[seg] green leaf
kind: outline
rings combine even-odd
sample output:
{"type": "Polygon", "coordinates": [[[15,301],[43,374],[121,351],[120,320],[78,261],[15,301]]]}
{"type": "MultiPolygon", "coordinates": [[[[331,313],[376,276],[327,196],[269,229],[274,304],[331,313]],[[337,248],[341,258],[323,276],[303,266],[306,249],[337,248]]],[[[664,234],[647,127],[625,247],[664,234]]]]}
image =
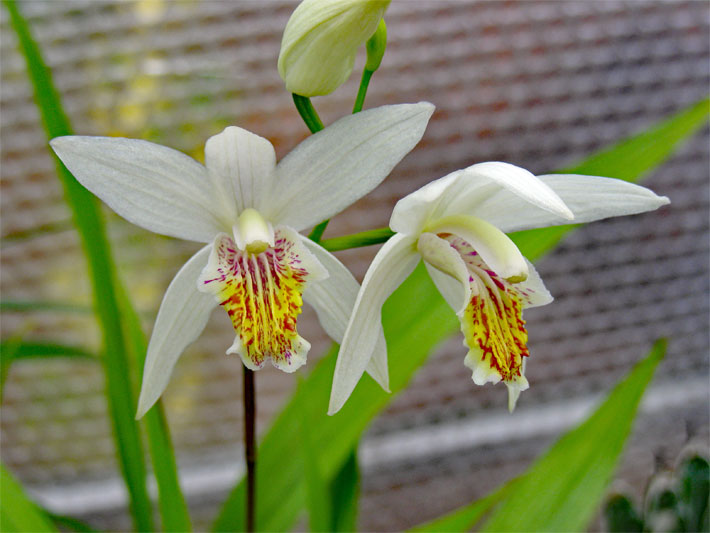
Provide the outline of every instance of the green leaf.
{"type": "Polygon", "coordinates": [[[445,531],[450,532],[467,531],[474,527],[492,507],[496,504],[510,491],[516,480],[512,480],[491,493],[469,505],[463,507],[451,513],[447,514],[432,521],[418,526],[412,529],[413,532],[438,532],[445,531]]]}
{"type": "Polygon", "coordinates": [[[11,339],[0,344],[0,350],[5,358],[6,352],[13,351],[13,359],[24,358],[66,357],[74,357],[92,359],[98,359],[95,354],[81,347],[50,342],[43,342],[23,341],[15,342],[11,339]]]}
{"type": "MultiPolygon", "coordinates": [[[[621,142],[590,157],[574,166],[559,171],[565,173],[605,176],[636,182],[669,158],[681,142],[689,138],[707,122],[710,111],[710,100],[706,98],[690,106],[650,129],[621,142]]],[[[517,232],[510,235],[524,256],[533,259],[556,245],[576,225],[567,225],[517,232]]]]}
{"type": "Polygon", "coordinates": [[[0,311],[11,312],[25,312],[48,311],[63,312],[85,314],[93,313],[93,309],[89,306],[79,305],[63,302],[41,301],[23,301],[5,300],[0,303],[0,311]]]}
{"type": "MultiPolygon", "coordinates": [[[[164,531],[185,532],[191,531],[192,527],[188,508],[180,486],[177,471],[177,464],[169,430],[163,407],[162,401],[158,401],[153,408],[149,410],[143,418],[147,432],[149,448],[155,477],[158,488],[158,503],[164,531]]],[[[141,326],[140,318],[132,306],[125,289],[121,288],[118,297],[122,315],[125,335],[128,340],[128,349],[132,354],[133,358],[138,361],[142,381],[142,374],[147,348],[146,338],[141,326]]]]}
{"type": "Polygon", "coordinates": [[[348,532],[355,531],[357,525],[358,503],[360,492],[360,472],[358,463],[357,450],[353,449],[332,480],[331,487],[332,520],[330,530],[334,532],[348,532]]]}
{"type": "Polygon", "coordinates": [[[685,527],[685,531],[710,531],[710,515],[708,511],[710,496],[710,466],[707,460],[699,456],[694,456],[684,462],[680,469],[680,484],[678,496],[678,509],[685,527]]]}
{"type": "Polygon", "coordinates": [[[304,474],[306,489],[306,502],[309,515],[310,532],[325,532],[330,531],[331,519],[331,508],[327,482],[321,472],[318,457],[318,450],[314,447],[311,437],[311,426],[306,416],[301,416],[301,441],[303,445],[299,451],[303,454],[304,474]]]}
{"type": "MultiPolygon", "coordinates": [[[[151,503],[147,491],[145,462],[138,424],[134,419],[138,379],[145,355],[145,339],[137,316],[118,279],[112,259],[106,231],[97,200],[77,182],[59,160],[55,158],[58,174],[88,261],[94,304],[102,331],[106,387],[121,471],[129,491],[129,501],[135,527],[139,531],[154,531],[151,503]]],[[[145,419],[152,461],[159,490],[159,502],[164,529],[174,531],[189,531],[190,524],[186,506],[179,486],[173,450],[161,406],[158,405],[145,419]]],[[[20,13],[14,0],[3,0],[27,64],[36,102],[41,114],[48,139],[72,133],[69,121],[63,111],[59,97],[53,85],[51,72],[46,66],[26,21],[20,13]]]]}
{"type": "Polygon", "coordinates": [[[382,243],[389,239],[394,233],[388,228],[379,228],[381,229],[370,230],[363,232],[324,240],[320,242],[321,246],[332,252],[382,243]]]}
{"type": "Polygon", "coordinates": [[[643,530],[643,522],[640,517],[633,504],[626,496],[618,494],[610,498],[605,507],[604,513],[607,522],[608,528],[611,533],[641,533],[643,530]]]}
{"type": "MultiPolygon", "coordinates": [[[[263,530],[283,530],[291,527],[305,504],[305,489],[301,477],[302,467],[292,449],[301,445],[298,427],[302,409],[307,412],[314,429],[312,438],[321,456],[323,476],[333,476],[370,422],[408,382],[436,345],[458,330],[458,323],[454,314],[443,301],[421,264],[410,277],[389,299],[383,312],[388,347],[392,396],[383,393],[370,378],[363,378],[344,408],[332,418],[325,415],[335,361],[334,349],[312,371],[303,386],[299,388],[265,435],[259,453],[260,460],[257,472],[257,523],[263,530]],[[290,461],[281,461],[286,455],[295,459],[290,461]]],[[[653,134],[643,133],[589,159],[591,163],[603,156],[609,164],[627,164],[639,174],[618,174],[627,179],[637,179],[661,160],[656,157],[652,158],[633,141],[638,138],[668,156],[679,139],[689,137],[707,119],[707,101],[704,100],[654,128],[653,134]]],[[[521,232],[512,236],[525,255],[533,262],[552,248],[573,227],[566,226],[521,232]]],[[[229,495],[213,527],[215,531],[243,530],[243,511],[244,485],[242,480],[229,495]]],[[[584,163],[575,168],[580,172],[587,168],[595,168],[584,163]]],[[[322,241],[331,245],[335,239],[322,241]]]]}
{"type": "Polygon", "coordinates": [[[710,98],[704,98],[649,129],[598,153],[580,163],[559,172],[605,176],[634,181],[663,163],[676,149],[680,143],[686,140],[707,122],[710,111],[710,98]]]}
{"type": "Polygon", "coordinates": [[[599,505],[619,461],[625,443],[630,433],[640,400],[666,350],[666,342],[662,340],[655,343],[649,355],[636,365],[627,378],[617,385],[598,409],[580,426],[564,435],[544,456],[536,461],[516,483],[515,487],[495,510],[481,531],[584,531],[599,505]]]}
{"type": "MultiPolygon", "coordinates": [[[[130,380],[130,371],[116,298],[116,277],[104,224],[96,199],[78,183],[63,165],[55,158],[58,174],[64,189],[65,198],[71,209],[89,265],[95,307],[102,330],[106,385],[121,469],[129,491],[131,509],[136,529],[143,531],[153,530],[152,510],[146,484],[146,471],[138,426],[133,419],[134,388],[130,380]]],[[[26,60],[29,76],[33,86],[35,100],[40,112],[48,138],[71,134],[71,128],[53,84],[50,70],[45,65],[39,49],[30,32],[29,26],[13,0],[4,0],[4,4],[9,12],[12,26],[18,38],[21,52],[26,60]]]]}
{"type": "Polygon", "coordinates": [[[45,513],[33,502],[26,496],[21,486],[6,469],[4,465],[0,465],[0,493],[2,497],[2,504],[0,508],[0,532],[48,532],[57,531],[45,513]]]}
{"type": "Polygon", "coordinates": [[[67,530],[82,533],[94,533],[96,530],[86,523],[84,522],[69,516],[54,514],[45,510],[45,512],[54,524],[61,527],[63,531],[67,530]]]}

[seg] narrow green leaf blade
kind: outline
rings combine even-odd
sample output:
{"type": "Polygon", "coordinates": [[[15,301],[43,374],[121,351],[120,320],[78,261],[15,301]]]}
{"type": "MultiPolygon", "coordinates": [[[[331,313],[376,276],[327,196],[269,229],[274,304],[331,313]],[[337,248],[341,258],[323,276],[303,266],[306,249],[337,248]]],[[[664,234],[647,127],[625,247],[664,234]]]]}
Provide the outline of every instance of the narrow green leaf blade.
{"type": "MultiPolygon", "coordinates": [[[[72,211],[74,221],[81,237],[82,246],[88,261],[95,307],[101,326],[105,353],[104,362],[106,387],[121,471],[129,491],[129,502],[136,529],[143,531],[153,530],[152,508],[147,489],[145,464],[139,430],[133,416],[134,403],[134,386],[131,382],[131,369],[127,354],[116,297],[117,278],[103,221],[95,198],[77,182],[64,166],[55,158],[59,177],[64,189],[65,198],[72,211]]],[[[31,34],[29,26],[19,10],[14,0],[2,0],[9,13],[12,27],[17,36],[20,50],[25,59],[35,98],[48,139],[73,133],[68,120],[64,112],[49,69],[45,64],[38,46],[31,34]]]]}
{"type": "MultiPolygon", "coordinates": [[[[669,158],[683,140],[687,140],[707,122],[710,111],[710,99],[706,98],[686,108],[650,129],[621,142],[590,157],[574,166],[559,171],[565,173],[605,176],[636,182],[669,158]]],[[[573,225],[565,225],[517,232],[510,235],[525,257],[531,260],[538,258],[546,251],[557,245],[566,234],[577,226],[573,225]]]]}
{"type": "Polygon", "coordinates": [[[13,356],[12,359],[27,358],[64,357],[74,357],[98,360],[97,356],[85,348],[81,347],[51,342],[21,341],[15,343],[13,339],[0,343],[0,350],[3,354],[3,358],[7,357],[8,353],[12,352],[13,356]]]}
{"type": "MultiPolygon", "coordinates": [[[[143,418],[146,429],[153,470],[158,489],[158,504],[164,531],[189,532],[192,528],[188,507],[180,486],[177,470],[177,463],[162,402],[160,399],[143,418]]],[[[118,297],[122,315],[125,334],[128,341],[128,348],[137,362],[142,376],[147,348],[147,341],[141,326],[140,319],[123,288],[119,287],[118,297]]]]}
{"type": "Polygon", "coordinates": [[[64,302],[46,301],[32,301],[10,300],[5,300],[0,303],[0,311],[19,312],[25,312],[48,311],[86,314],[93,313],[93,309],[89,306],[79,305],[64,302]]]}
{"type": "Polygon", "coordinates": [[[357,527],[358,504],[360,493],[360,472],[358,462],[357,450],[353,449],[331,481],[331,493],[332,519],[330,531],[336,532],[347,532],[356,531],[357,527]]]}
{"type": "Polygon", "coordinates": [[[493,492],[480,499],[453,512],[449,513],[434,520],[418,526],[410,530],[413,532],[439,532],[443,531],[452,532],[463,532],[471,530],[484,516],[487,512],[503,498],[510,490],[515,481],[515,479],[497,489],[493,492]]]}
{"type": "Polygon", "coordinates": [[[710,98],[704,98],[649,129],[598,153],[580,163],[559,172],[604,176],[633,181],[662,164],[678,148],[679,144],[687,139],[706,123],[710,114],[710,98]]]}
{"type": "Polygon", "coordinates": [[[48,516],[54,524],[61,527],[63,531],[73,531],[81,533],[93,533],[97,531],[87,523],[69,516],[54,514],[45,510],[48,516]]]}
{"type": "Polygon", "coordinates": [[[27,496],[19,483],[7,470],[4,465],[0,465],[0,493],[2,497],[2,504],[0,508],[0,532],[48,532],[57,531],[45,513],[33,502],[27,496]]]}
{"type": "Polygon", "coordinates": [[[483,531],[585,531],[589,521],[597,510],[618,463],[625,443],[630,433],[639,403],[659,364],[666,352],[666,342],[662,340],[655,343],[649,355],[635,366],[627,378],[617,385],[598,409],[580,426],[565,435],[516,482],[515,488],[495,510],[484,526],[483,531]]]}
{"type": "Polygon", "coordinates": [[[301,424],[302,446],[300,451],[303,455],[304,465],[304,476],[306,488],[306,503],[309,516],[310,532],[330,532],[331,516],[331,509],[327,483],[321,472],[317,451],[313,444],[311,437],[311,424],[305,416],[301,416],[301,424]]]}

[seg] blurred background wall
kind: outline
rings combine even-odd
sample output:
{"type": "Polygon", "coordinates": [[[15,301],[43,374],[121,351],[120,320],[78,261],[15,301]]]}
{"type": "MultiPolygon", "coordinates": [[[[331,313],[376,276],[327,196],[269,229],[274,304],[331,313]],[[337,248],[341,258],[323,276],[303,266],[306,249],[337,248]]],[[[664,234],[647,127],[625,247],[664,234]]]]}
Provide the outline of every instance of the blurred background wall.
{"type": "MultiPolygon", "coordinates": [[[[669,336],[671,348],[649,395],[618,478],[640,493],[652,472],[670,466],[687,441],[708,442],[708,132],[706,128],[644,182],[673,203],[653,213],[591,224],[576,232],[537,266],[556,302],[526,313],[530,334],[529,391],[523,394],[514,415],[507,414],[504,386],[473,386],[459,335],[439,348],[411,385],[371,427],[361,449],[364,490],[359,526],[367,530],[401,530],[484,494],[526,466],[645,353],[655,337],[669,336]]],[[[438,106],[423,140],[382,185],[330,224],[326,237],[384,226],[397,199],[433,179],[476,162],[501,159],[541,173],[565,167],[652,124],[703,97],[708,92],[710,11],[706,2],[468,2],[394,0],[386,15],[390,40],[383,64],[374,77],[365,106],[429,100],[438,106]]],[[[281,158],[307,134],[276,71],[281,32],[295,4],[286,2],[33,0],[20,3],[45,53],[77,134],[138,137],[177,148],[201,160],[205,138],[234,123],[270,139],[281,158]]],[[[97,326],[85,309],[90,303],[84,262],[63,201],[20,56],[4,10],[1,16],[2,267],[0,285],[4,302],[48,300],[76,305],[72,312],[2,310],[2,335],[57,341],[98,350],[97,326]]],[[[12,366],[6,385],[2,417],[2,459],[39,499],[59,512],[84,516],[94,527],[121,530],[130,526],[114,458],[100,372],[95,363],[56,359],[20,362],[12,366]]],[[[181,358],[165,397],[184,482],[198,528],[206,525],[241,471],[240,361],[224,355],[233,335],[225,315],[216,312],[205,334],[181,358]]],[[[116,259],[149,331],[164,290],[196,245],[146,233],[107,211],[116,259]]],[[[257,375],[259,426],[263,430],[293,388],[294,377],[268,368],[257,375]]],[[[350,81],[333,95],[313,100],[326,124],[352,107],[363,57],[350,81]]],[[[312,343],[311,364],[330,344],[309,311],[298,325],[312,343]]],[[[360,278],[377,249],[373,247],[338,254],[360,278]]]]}

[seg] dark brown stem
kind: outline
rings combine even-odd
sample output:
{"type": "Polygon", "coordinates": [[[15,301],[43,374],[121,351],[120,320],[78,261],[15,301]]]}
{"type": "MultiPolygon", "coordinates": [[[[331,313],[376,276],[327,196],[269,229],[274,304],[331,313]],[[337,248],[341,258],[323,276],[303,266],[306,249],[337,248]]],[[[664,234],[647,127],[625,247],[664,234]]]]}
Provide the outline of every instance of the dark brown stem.
{"type": "Polygon", "coordinates": [[[246,531],[251,532],[255,531],[255,476],[256,458],[255,435],[255,397],[254,372],[244,366],[243,379],[244,428],[245,455],[247,474],[246,515],[246,531]]]}

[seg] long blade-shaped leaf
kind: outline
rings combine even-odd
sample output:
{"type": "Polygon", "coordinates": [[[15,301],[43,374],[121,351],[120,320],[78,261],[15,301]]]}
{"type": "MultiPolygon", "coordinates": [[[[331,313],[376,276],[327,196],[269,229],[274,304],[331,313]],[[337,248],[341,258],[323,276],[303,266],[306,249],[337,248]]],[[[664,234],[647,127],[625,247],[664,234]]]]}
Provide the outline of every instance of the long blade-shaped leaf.
{"type": "MultiPolygon", "coordinates": [[[[314,429],[312,439],[319,451],[322,474],[332,476],[348,455],[371,419],[387,405],[394,396],[385,395],[368,377],[363,379],[344,408],[335,416],[328,418],[325,413],[335,361],[334,350],[318,364],[304,383],[296,392],[264,437],[259,453],[258,484],[258,525],[265,530],[282,530],[291,527],[305,503],[305,492],[297,453],[288,451],[303,444],[298,433],[298,422],[304,409],[314,429]],[[288,455],[292,460],[282,461],[288,455]]],[[[457,330],[456,317],[445,304],[420,265],[410,277],[389,299],[383,312],[388,348],[392,392],[396,393],[404,387],[435,346],[457,330]]],[[[678,142],[688,137],[707,120],[707,101],[704,100],[654,128],[597,155],[587,160],[593,162],[602,156],[610,167],[597,173],[616,176],[635,181],[671,154],[678,142]],[[639,150],[637,143],[652,146],[652,150],[639,150]],[[649,156],[650,151],[658,152],[653,157],[649,156]]],[[[536,260],[553,247],[571,227],[555,228],[521,232],[513,237],[530,260],[536,260]]],[[[230,493],[213,527],[215,531],[243,530],[244,485],[243,481],[230,493]]],[[[582,163],[572,170],[579,172],[590,172],[596,168],[582,163]]]]}
{"type": "Polygon", "coordinates": [[[303,454],[304,474],[306,489],[306,498],[309,517],[310,532],[326,532],[331,530],[331,513],[332,509],[329,499],[328,484],[321,472],[318,457],[318,452],[310,439],[311,426],[307,418],[302,415],[301,422],[302,441],[303,445],[299,451],[303,454]]]}
{"type": "MultiPolygon", "coordinates": [[[[65,197],[72,210],[74,221],[81,237],[82,245],[88,260],[95,307],[102,330],[103,338],[106,385],[122,472],[129,490],[131,508],[136,528],[140,530],[153,530],[152,512],[146,485],[146,471],[143,456],[143,450],[137,425],[133,419],[133,388],[130,381],[129,362],[126,357],[124,340],[116,302],[114,265],[111,260],[109,246],[104,229],[104,224],[94,197],[76,181],[61,163],[56,160],[58,173],[64,189],[65,197]]],[[[10,14],[12,26],[16,33],[34,90],[34,96],[42,117],[45,129],[49,138],[72,133],[68,120],[62,109],[58,95],[53,85],[50,72],[45,64],[27,23],[12,0],[5,0],[4,3],[10,14]]]]}
{"type": "MultiPolygon", "coordinates": [[[[146,486],[146,469],[138,425],[134,418],[137,383],[130,378],[139,374],[145,351],[137,352],[133,360],[129,357],[129,341],[135,350],[143,334],[134,310],[125,296],[115,271],[104,223],[95,198],[77,182],[59,160],[55,158],[60,179],[87,257],[92,284],[94,305],[101,326],[103,338],[106,386],[121,469],[129,491],[131,509],[136,529],[143,531],[154,530],[151,505],[146,486]],[[130,339],[126,340],[122,324],[126,321],[130,339]]],[[[159,501],[164,528],[176,531],[186,531],[191,529],[186,506],[179,486],[174,458],[167,427],[160,406],[146,420],[150,449],[159,490],[159,501]]],[[[49,139],[72,133],[69,121],[63,111],[59,97],[53,85],[50,71],[45,64],[27,23],[20,13],[14,0],[3,0],[10,14],[11,22],[26,61],[36,100],[49,139]]]]}
{"type": "Polygon", "coordinates": [[[332,506],[330,531],[337,532],[346,532],[355,531],[357,525],[358,503],[360,492],[360,471],[358,461],[357,450],[353,449],[335,475],[331,483],[331,502],[332,506]]]}
{"type": "Polygon", "coordinates": [[[2,497],[2,504],[0,508],[0,532],[48,532],[57,531],[45,513],[33,502],[26,496],[21,486],[6,469],[4,465],[0,465],[0,493],[2,497]]]}
{"type": "Polygon", "coordinates": [[[644,360],[637,364],[628,377],[618,384],[599,408],[581,425],[564,436],[517,481],[514,489],[486,522],[483,531],[585,531],[589,521],[597,509],[614,472],[631,429],[640,400],[666,350],[666,341],[658,341],[644,360]]]}
{"type": "MultiPolygon", "coordinates": [[[[179,483],[176,460],[169,430],[162,403],[158,401],[152,409],[143,418],[146,427],[154,474],[157,482],[159,499],[159,507],[164,531],[185,532],[191,531],[191,522],[186,502],[179,483]]],[[[125,291],[120,287],[119,298],[124,324],[124,329],[128,342],[128,346],[139,365],[142,374],[147,347],[146,337],[141,327],[140,320],[125,291]]]]}

